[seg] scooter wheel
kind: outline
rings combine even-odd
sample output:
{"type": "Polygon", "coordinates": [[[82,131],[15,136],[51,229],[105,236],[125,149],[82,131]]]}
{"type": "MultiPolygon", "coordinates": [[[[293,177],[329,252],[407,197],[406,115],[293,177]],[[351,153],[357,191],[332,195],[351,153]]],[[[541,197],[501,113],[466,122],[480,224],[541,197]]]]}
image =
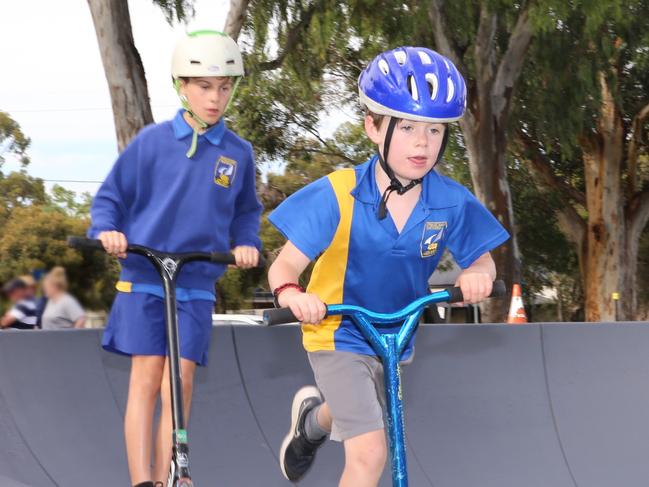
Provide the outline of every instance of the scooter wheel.
{"type": "Polygon", "coordinates": [[[194,486],[193,482],[189,479],[180,479],[176,482],[175,486],[178,487],[194,487],[194,486]]]}

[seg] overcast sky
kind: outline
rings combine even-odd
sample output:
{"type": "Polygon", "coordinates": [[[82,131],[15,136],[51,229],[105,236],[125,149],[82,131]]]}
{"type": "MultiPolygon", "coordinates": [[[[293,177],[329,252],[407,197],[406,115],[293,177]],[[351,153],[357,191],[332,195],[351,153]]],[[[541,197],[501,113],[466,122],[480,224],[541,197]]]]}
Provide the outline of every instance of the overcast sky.
{"type": "MultiPolygon", "coordinates": [[[[28,168],[30,174],[48,180],[103,180],[118,155],[109,94],[90,13],[86,0],[21,0],[1,3],[0,12],[0,42],[2,57],[0,84],[0,110],[6,111],[20,124],[23,131],[32,141],[29,152],[32,162],[28,168]]],[[[170,82],[170,56],[175,42],[185,30],[208,29],[222,30],[229,5],[229,0],[195,0],[196,16],[187,25],[169,26],[160,10],[149,0],[129,0],[134,39],[144,64],[154,117],[157,122],[173,117],[179,102],[170,82]]],[[[90,183],[59,183],[71,190],[96,192],[98,185],[90,183]]],[[[7,171],[18,167],[10,162],[2,169],[7,171]]]]}

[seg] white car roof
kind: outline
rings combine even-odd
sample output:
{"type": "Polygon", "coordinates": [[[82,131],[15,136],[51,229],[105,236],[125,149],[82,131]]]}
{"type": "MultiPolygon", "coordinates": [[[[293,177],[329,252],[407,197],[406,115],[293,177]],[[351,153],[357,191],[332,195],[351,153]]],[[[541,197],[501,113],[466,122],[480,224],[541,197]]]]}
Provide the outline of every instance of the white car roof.
{"type": "Polygon", "coordinates": [[[221,325],[243,324],[254,325],[263,325],[263,320],[262,316],[250,314],[212,314],[212,324],[216,326],[221,325]]]}

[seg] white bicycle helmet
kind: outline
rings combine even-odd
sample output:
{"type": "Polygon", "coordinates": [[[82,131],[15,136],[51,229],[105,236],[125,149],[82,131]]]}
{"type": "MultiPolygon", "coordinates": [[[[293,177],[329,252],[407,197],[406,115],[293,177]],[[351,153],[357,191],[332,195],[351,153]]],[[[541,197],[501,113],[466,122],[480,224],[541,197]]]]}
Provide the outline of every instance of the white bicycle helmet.
{"type": "Polygon", "coordinates": [[[190,33],[179,41],[174,50],[172,58],[172,75],[174,79],[182,77],[206,77],[210,76],[239,77],[244,75],[243,60],[238,46],[234,40],[222,32],[207,30],[203,30],[190,33]]]}
{"type": "MultiPolygon", "coordinates": [[[[235,41],[226,34],[218,31],[206,30],[200,30],[188,34],[178,41],[173,53],[171,71],[174,87],[180,98],[183,107],[198,124],[200,128],[206,129],[209,125],[194,113],[185,97],[180,94],[181,78],[202,77],[232,77],[236,78],[230,98],[224,112],[228,109],[233,98],[241,78],[244,74],[243,60],[238,46],[235,41]]],[[[191,158],[195,153],[198,139],[198,129],[195,129],[187,156],[191,158]]]]}

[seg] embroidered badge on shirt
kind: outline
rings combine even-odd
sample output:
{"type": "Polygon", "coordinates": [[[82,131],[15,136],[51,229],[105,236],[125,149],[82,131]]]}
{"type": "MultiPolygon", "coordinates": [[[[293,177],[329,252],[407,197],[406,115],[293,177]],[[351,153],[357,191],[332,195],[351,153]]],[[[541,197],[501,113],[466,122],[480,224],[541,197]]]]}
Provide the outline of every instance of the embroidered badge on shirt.
{"type": "Polygon", "coordinates": [[[447,222],[426,222],[425,224],[420,246],[422,258],[430,257],[436,255],[440,244],[444,239],[447,227],[447,222]]]}
{"type": "Polygon", "coordinates": [[[214,176],[214,180],[215,184],[219,185],[226,188],[230,187],[233,181],[235,175],[236,169],[236,161],[223,156],[218,159],[215,169],[214,176]]]}

